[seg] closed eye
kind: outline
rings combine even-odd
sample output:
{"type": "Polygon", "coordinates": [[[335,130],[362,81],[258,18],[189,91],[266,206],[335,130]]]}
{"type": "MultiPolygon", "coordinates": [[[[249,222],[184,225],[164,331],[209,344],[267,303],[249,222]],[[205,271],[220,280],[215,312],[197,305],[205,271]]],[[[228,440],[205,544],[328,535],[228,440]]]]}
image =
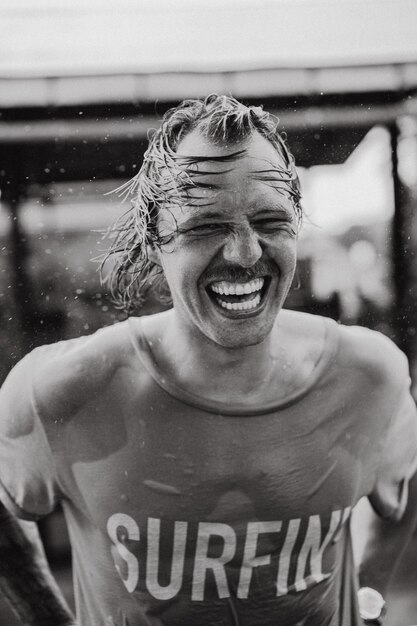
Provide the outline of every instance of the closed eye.
{"type": "Polygon", "coordinates": [[[227,228],[226,224],[219,223],[205,223],[203,224],[195,225],[190,228],[184,229],[180,231],[180,232],[192,235],[200,236],[204,236],[223,233],[227,228]]]}
{"type": "Polygon", "coordinates": [[[284,230],[291,233],[295,234],[296,230],[295,226],[291,221],[280,219],[273,218],[267,219],[258,220],[252,223],[253,227],[259,232],[264,233],[273,233],[278,232],[284,230]]]}

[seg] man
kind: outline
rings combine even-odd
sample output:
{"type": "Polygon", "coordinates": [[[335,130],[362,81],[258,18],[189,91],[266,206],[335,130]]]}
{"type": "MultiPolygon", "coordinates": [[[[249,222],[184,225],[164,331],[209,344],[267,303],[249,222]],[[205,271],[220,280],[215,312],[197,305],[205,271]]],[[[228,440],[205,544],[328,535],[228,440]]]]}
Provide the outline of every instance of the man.
{"type": "Polygon", "coordinates": [[[71,539],[78,621],[83,626],[115,625],[224,626],[343,626],[360,624],[349,534],[350,512],[362,495],[368,497],[379,517],[362,565],[361,583],[371,588],[360,593],[363,617],[379,620],[392,552],[397,552],[413,528],[416,496],[407,501],[408,484],[414,493],[417,462],[417,424],[405,357],[387,338],[365,329],[343,327],[326,318],[282,310],[295,272],[297,239],[301,218],[299,182],[291,156],[271,117],[260,108],[246,107],[229,97],[210,96],[204,101],[187,101],[166,114],[160,130],[153,135],[140,173],[125,190],[133,199],[132,209],[118,227],[110,255],[115,258],[109,279],[115,299],[133,311],[149,287],[167,282],[174,308],[157,315],[129,319],[95,334],[35,349],[12,371],[2,390],[0,468],[3,502],[10,511],[28,520],[50,513],[58,500],[63,504],[71,539]],[[390,535],[388,562],[378,550],[390,535]]]}

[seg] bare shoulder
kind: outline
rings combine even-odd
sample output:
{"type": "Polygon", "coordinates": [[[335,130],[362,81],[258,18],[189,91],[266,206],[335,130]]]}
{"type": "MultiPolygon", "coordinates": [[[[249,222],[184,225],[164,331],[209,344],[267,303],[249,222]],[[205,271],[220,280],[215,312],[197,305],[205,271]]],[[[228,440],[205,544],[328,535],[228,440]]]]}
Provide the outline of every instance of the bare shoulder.
{"type": "Polygon", "coordinates": [[[317,339],[321,338],[325,332],[325,320],[328,319],[321,316],[303,312],[286,309],[282,309],[277,319],[277,324],[283,328],[287,332],[291,334],[301,334],[305,336],[312,336],[317,339]]]}
{"type": "Polygon", "coordinates": [[[117,365],[125,354],[128,341],[127,321],[102,328],[91,334],[42,346],[34,350],[39,367],[49,367],[58,362],[63,366],[67,360],[75,368],[81,370],[91,368],[95,371],[102,371],[117,365]]]}
{"type": "Polygon", "coordinates": [[[286,338],[292,352],[302,358],[318,360],[329,342],[333,342],[335,348],[334,357],[339,367],[361,370],[365,376],[375,383],[384,384],[388,381],[400,384],[408,375],[408,362],[403,352],[387,337],[381,333],[364,327],[343,325],[321,316],[296,311],[282,310],[278,317],[277,325],[281,332],[286,338]]]}
{"type": "Polygon", "coordinates": [[[121,368],[127,366],[134,358],[133,350],[129,337],[127,322],[122,322],[101,329],[93,334],[42,346],[33,351],[32,379],[35,396],[41,405],[53,408],[65,409],[65,413],[73,413],[82,404],[88,402],[90,398],[107,388],[113,378],[121,368]]]}
{"type": "Polygon", "coordinates": [[[409,374],[408,360],[403,352],[397,347],[393,341],[381,333],[364,327],[338,325],[339,337],[339,357],[341,365],[348,367],[355,367],[362,370],[364,374],[381,383],[388,381],[401,383],[409,374]]]}
{"type": "Polygon", "coordinates": [[[307,359],[313,362],[317,362],[320,358],[325,348],[327,337],[327,325],[330,321],[326,322],[327,318],[307,313],[284,309],[279,313],[274,331],[280,336],[280,343],[287,346],[287,351],[302,359],[307,359]]]}
{"type": "Polygon", "coordinates": [[[152,341],[162,336],[169,325],[173,315],[173,308],[150,315],[147,315],[140,318],[132,318],[131,320],[133,332],[141,326],[147,338],[148,338],[152,341]]]}

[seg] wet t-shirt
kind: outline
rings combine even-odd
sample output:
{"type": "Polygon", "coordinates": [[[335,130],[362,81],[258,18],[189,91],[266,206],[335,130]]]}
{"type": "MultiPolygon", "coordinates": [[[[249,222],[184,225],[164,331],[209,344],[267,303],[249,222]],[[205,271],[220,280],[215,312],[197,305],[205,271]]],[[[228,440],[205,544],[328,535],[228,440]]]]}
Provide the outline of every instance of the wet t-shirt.
{"type": "Polygon", "coordinates": [[[388,339],[369,330],[343,327],[323,318],[326,334],[323,351],[311,378],[284,400],[254,408],[206,401],[177,387],[159,371],[136,317],[91,335],[38,348],[16,365],[0,392],[0,472],[2,501],[17,515],[33,520],[51,512],[58,501],[62,502],[71,539],[77,613],[80,626],[330,626],[359,624],[355,595],[355,578],[350,545],[349,520],[352,507],[366,494],[379,514],[399,519],[407,501],[407,482],[416,469],[417,421],[411,396],[406,358],[388,339]]]}

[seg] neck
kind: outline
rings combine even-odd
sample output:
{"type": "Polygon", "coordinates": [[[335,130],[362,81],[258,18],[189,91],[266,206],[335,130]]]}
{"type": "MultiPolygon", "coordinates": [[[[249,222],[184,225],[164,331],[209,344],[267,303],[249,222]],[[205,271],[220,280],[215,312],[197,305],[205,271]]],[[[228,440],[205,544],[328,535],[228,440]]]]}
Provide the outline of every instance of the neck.
{"type": "Polygon", "coordinates": [[[271,378],[271,374],[276,368],[277,353],[276,342],[273,351],[271,333],[258,345],[229,348],[217,344],[205,336],[183,326],[179,323],[174,311],[171,311],[169,322],[165,325],[161,339],[161,352],[164,356],[165,362],[178,381],[196,393],[205,395],[209,392],[221,400],[221,396],[230,401],[232,396],[239,398],[244,394],[258,393],[267,385],[271,378]]]}
{"type": "Polygon", "coordinates": [[[159,369],[173,382],[189,392],[202,398],[233,404],[244,404],[248,406],[256,406],[286,398],[305,384],[310,378],[320,360],[325,345],[326,329],[321,318],[296,316],[283,311],[270,334],[258,345],[235,348],[225,348],[181,325],[176,318],[174,311],[170,310],[162,314],[143,318],[144,330],[159,369]]]}

